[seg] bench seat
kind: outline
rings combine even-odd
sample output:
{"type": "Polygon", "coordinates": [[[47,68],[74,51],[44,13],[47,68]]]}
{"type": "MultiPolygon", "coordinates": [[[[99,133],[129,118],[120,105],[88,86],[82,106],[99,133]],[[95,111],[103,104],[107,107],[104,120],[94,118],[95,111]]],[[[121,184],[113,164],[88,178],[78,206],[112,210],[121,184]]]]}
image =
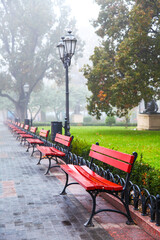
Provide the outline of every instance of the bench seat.
{"type": "Polygon", "coordinates": [[[93,226],[92,219],[95,215],[103,211],[107,211],[114,212],[121,214],[127,217],[128,221],[125,223],[129,224],[133,224],[134,222],[131,216],[129,208],[129,185],[130,175],[135,161],[137,157],[137,153],[135,151],[132,155],[120,152],[115,150],[102,147],[98,143],[92,145],[89,155],[90,159],[90,163],[87,165],[80,165],[68,164],[60,166],[66,175],[66,180],[65,185],[60,195],[66,194],[66,188],[73,184],[80,184],[90,195],[92,199],[92,211],[90,217],[86,223],[84,224],[86,227],[93,226]],[[97,205],[96,202],[96,198],[98,194],[104,192],[117,198],[121,201],[125,209],[125,211],[114,209],[102,209],[96,210],[97,205]],[[99,175],[99,170],[98,172],[92,171],[96,168],[94,162],[95,160],[101,163],[105,164],[107,170],[111,165],[112,169],[114,167],[118,174],[117,173],[115,179],[112,173],[113,178],[106,173],[104,177],[99,175]],[[123,172],[123,176],[127,176],[120,179],[119,173],[123,172]],[[73,178],[70,183],[69,177],[73,178]]]}
{"type": "Polygon", "coordinates": [[[66,161],[66,162],[68,161],[69,153],[71,145],[73,138],[74,137],[67,136],[61,135],[63,134],[56,133],[55,139],[54,140],[55,144],[54,147],[44,146],[37,146],[37,150],[39,151],[40,155],[39,161],[38,161],[37,165],[39,165],[42,159],[48,159],[49,163],[48,168],[45,174],[46,175],[48,174],[50,169],[54,167],[59,167],[58,160],[57,158],[59,158],[66,161]],[[51,160],[55,160],[57,164],[52,166],[51,165],[51,160]],[[61,147],[62,150],[56,149],[61,146],[61,147]]]}
{"type": "Polygon", "coordinates": [[[44,144],[44,141],[43,141],[39,139],[36,139],[32,138],[34,139],[30,138],[26,138],[26,141],[31,144],[44,144]]]}
{"type": "Polygon", "coordinates": [[[37,146],[37,148],[40,152],[46,156],[61,156],[59,157],[65,156],[65,153],[53,147],[39,146],[37,146]]]}
{"type": "Polygon", "coordinates": [[[28,147],[26,151],[28,152],[30,150],[28,149],[32,147],[32,151],[31,156],[33,156],[33,154],[35,151],[39,151],[34,149],[37,148],[38,145],[45,145],[47,141],[47,140],[50,130],[47,130],[41,129],[39,133],[39,138],[32,138],[28,137],[30,138],[25,138],[25,141],[29,142],[28,143],[28,147]]]}
{"type": "Polygon", "coordinates": [[[21,140],[21,145],[24,140],[24,145],[26,143],[26,139],[29,138],[34,138],[35,135],[37,130],[37,127],[31,127],[29,132],[20,133],[19,136],[21,140]]]}
{"type": "Polygon", "coordinates": [[[20,134],[27,134],[29,129],[29,125],[26,125],[24,126],[24,124],[21,124],[21,127],[25,127],[24,128],[25,129],[19,129],[14,132],[15,134],[16,136],[17,134],[17,139],[20,139],[20,134]]]}
{"type": "Polygon", "coordinates": [[[103,178],[90,169],[86,166],[85,165],[83,166],[69,164],[67,165],[61,165],[62,170],[64,171],[77,181],[80,185],[84,187],[87,191],[90,190],[100,189],[112,191],[119,191],[123,190],[123,187],[120,185],[114,183],[103,178]]]}
{"type": "Polygon", "coordinates": [[[33,135],[26,133],[21,133],[20,136],[22,138],[33,138],[33,135]]]}
{"type": "Polygon", "coordinates": [[[25,135],[26,132],[22,130],[16,130],[15,132],[18,134],[23,134],[24,133],[25,135]]]}

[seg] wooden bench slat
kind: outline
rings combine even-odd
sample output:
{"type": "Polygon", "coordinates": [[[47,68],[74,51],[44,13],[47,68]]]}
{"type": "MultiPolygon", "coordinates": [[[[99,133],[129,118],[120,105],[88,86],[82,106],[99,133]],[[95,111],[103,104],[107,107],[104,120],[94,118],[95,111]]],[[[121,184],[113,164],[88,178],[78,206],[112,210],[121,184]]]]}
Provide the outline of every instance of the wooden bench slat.
{"type": "Polygon", "coordinates": [[[91,150],[98,152],[102,154],[112,156],[110,157],[116,158],[125,162],[132,164],[134,160],[134,156],[129,154],[119,152],[119,151],[114,150],[103,147],[102,147],[98,145],[93,144],[91,148],[91,150]]]}
{"type": "Polygon", "coordinates": [[[30,132],[35,133],[36,133],[37,129],[37,127],[31,127],[30,130],[30,132]]]}
{"type": "Polygon", "coordinates": [[[120,161],[115,159],[108,156],[106,156],[96,152],[90,151],[90,152],[89,156],[96,159],[101,161],[112,166],[128,173],[130,173],[132,166],[133,165],[126,164],[128,163],[122,162],[120,161]]]}
{"type": "Polygon", "coordinates": [[[47,146],[37,146],[37,150],[40,152],[40,156],[39,160],[37,164],[40,164],[41,160],[44,159],[48,159],[49,163],[48,168],[45,174],[48,174],[50,169],[53,167],[59,167],[58,161],[58,157],[59,158],[63,160],[68,161],[69,154],[71,143],[73,139],[73,136],[71,137],[56,133],[55,140],[54,138],[55,145],[51,147],[47,146]],[[52,159],[56,161],[57,165],[52,166],[51,161],[52,159]],[[59,144],[61,145],[62,149],[63,150],[59,150],[59,144]],[[44,155],[42,158],[42,154],[44,155]]]}
{"type": "Polygon", "coordinates": [[[29,134],[25,134],[24,133],[20,134],[20,137],[23,138],[31,138],[32,137],[33,139],[33,136],[29,134]]]}
{"type": "Polygon", "coordinates": [[[26,141],[27,141],[31,144],[43,144],[44,142],[43,141],[39,139],[27,138],[26,141]]]}
{"type": "Polygon", "coordinates": [[[68,147],[70,146],[70,142],[64,140],[59,138],[55,137],[55,140],[54,141],[64,145],[68,147]]]}
{"type": "Polygon", "coordinates": [[[53,147],[50,147],[50,150],[54,152],[52,153],[55,153],[60,156],[64,156],[67,155],[63,152],[53,147]]]}
{"type": "MultiPolygon", "coordinates": [[[[71,185],[76,183],[72,181],[69,183],[69,175],[78,183],[91,195],[92,199],[92,211],[89,219],[85,224],[85,226],[93,226],[92,219],[95,215],[103,211],[107,211],[116,212],[126,216],[128,219],[128,223],[134,223],[130,213],[129,206],[129,195],[128,191],[130,175],[131,174],[131,170],[137,157],[137,153],[135,152],[131,155],[112,150],[102,147],[98,145],[92,145],[89,156],[91,157],[91,161],[89,167],[85,165],[83,166],[69,164],[60,166],[66,174],[66,180],[65,185],[61,193],[62,194],[66,194],[66,188],[71,185]],[[117,176],[118,183],[114,183],[114,174],[112,178],[108,180],[104,177],[99,176],[99,170],[98,173],[95,172],[91,169],[95,169],[94,164],[94,160],[98,160],[123,171],[126,172],[126,177],[124,182],[117,176]],[[100,192],[105,192],[115,197],[120,200],[125,208],[125,212],[120,210],[112,209],[102,209],[96,210],[96,198],[100,192]],[[121,193],[121,198],[120,196],[121,193]]],[[[108,172],[107,176],[109,176],[108,172]]]]}
{"type": "Polygon", "coordinates": [[[59,134],[58,132],[56,135],[57,138],[64,139],[66,141],[71,141],[72,137],[67,136],[59,134]]]}
{"type": "Polygon", "coordinates": [[[46,138],[48,137],[49,131],[50,130],[47,130],[41,129],[39,133],[39,136],[46,138]]]}
{"type": "Polygon", "coordinates": [[[29,125],[25,125],[24,128],[25,130],[29,130],[29,125]]]}
{"type": "Polygon", "coordinates": [[[44,137],[42,138],[26,138],[26,140],[28,143],[28,147],[26,151],[28,152],[30,147],[32,147],[32,152],[31,156],[33,156],[33,154],[35,151],[36,145],[42,145],[46,144],[47,140],[50,130],[47,130],[41,129],[39,133],[39,136],[42,137],[44,137]],[[42,139],[44,138],[45,138],[46,139],[42,139]]]}
{"type": "Polygon", "coordinates": [[[100,184],[96,184],[95,182],[91,181],[79,173],[75,167],[73,166],[75,165],[61,165],[61,168],[73,178],[81,185],[87,190],[95,190],[96,188],[96,186],[100,188],[101,186],[103,189],[103,183],[100,187],[100,184]]]}
{"type": "Polygon", "coordinates": [[[37,149],[42,153],[47,156],[62,156],[60,157],[65,156],[65,153],[64,153],[57,149],[53,147],[41,146],[37,146],[37,149]]]}
{"type": "Polygon", "coordinates": [[[84,165],[85,166],[78,166],[77,164],[76,168],[79,172],[88,178],[89,178],[94,181],[96,180],[97,181],[103,184],[104,188],[102,188],[106,190],[110,190],[119,191],[123,189],[123,187],[122,186],[112,182],[100,176],[93,171],[91,169],[84,165]]]}

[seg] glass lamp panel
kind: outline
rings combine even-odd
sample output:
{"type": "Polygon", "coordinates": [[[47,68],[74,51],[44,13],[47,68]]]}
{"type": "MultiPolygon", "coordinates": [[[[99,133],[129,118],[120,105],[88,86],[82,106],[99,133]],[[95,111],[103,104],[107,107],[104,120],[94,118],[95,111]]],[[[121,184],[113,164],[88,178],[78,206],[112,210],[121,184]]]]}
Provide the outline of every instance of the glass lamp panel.
{"type": "Polygon", "coordinates": [[[29,91],[29,84],[27,82],[23,87],[24,93],[28,93],[29,91]]]}
{"type": "Polygon", "coordinates": [[[64,40],[65,46],[65,50],[67,54],[71,57],[74,55],[75,51],[76,44],[77,40],[76,39],[71,33],[71,31],[68,31],[68,33],[65,37],[64,40]]]}
{"type": "Polygon", "coordinates": [[[63,59],[64,58],[65,48],[64,43],[62,42],[60,42],[57,46],[59,53],[60,59],[63,59]]]}
{"type": "Polygon", "coordinates": [[[74,55],[76,46],[77,40],[78,39],[74,38],[72,40],[72,47],[71,51],[72,55],[74,55]]]}
{"type": "Polygon", "coordinates": [[[65,47],[66,53],[70,55],[72,50],[72,42],[70,38],[68,38],[64,40],[65,42],[65,47]]]}

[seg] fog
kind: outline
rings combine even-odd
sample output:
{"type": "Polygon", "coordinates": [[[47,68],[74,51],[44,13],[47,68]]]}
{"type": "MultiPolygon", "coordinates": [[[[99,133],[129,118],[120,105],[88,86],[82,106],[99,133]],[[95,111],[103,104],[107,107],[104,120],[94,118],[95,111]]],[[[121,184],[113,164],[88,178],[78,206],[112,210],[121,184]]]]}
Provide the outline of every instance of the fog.
{"type": "MultiPolygon", "coordinates": [[[[81,40],[85,42],[83,54],[83,57],[80,57],[76,62],[73,57],[71,65],[69,69],[69,78],[70,100],[70,115],[74,114],[77,104],[79,104],[79,114],[84,116],[88,116],[86,108],[87,103],[83,100],[90,95],[87,89],[86,84],[86,80],[80,70],[83,66],[85,64],[89,63],[89,58],[92,54],[94,50],[94,47],[98,45],[99,40],[92,25],[92,20],[95,20],[97,17],[99,12],[99,8],[97,4],[92,0],[66,0],[65,4],[69,6],[71,10],[70,13],[70,18],[76,18],[76,26],[77,32],[81,40]],[[77,88],[77,92],[81,89],[82,94],[76,99],[75,95],[79,95],[76,91],[77,88]]],[[[3,72],[10,75],[9,70],[14,66],[9,66],[2,52],[1,59],[1,73],[4,75],[4,81],[1,77],[0,84],[0,89],[2,89],[2,93],[8,95],[9,98],[0,97],[0,120],[5,119],[9,114],[9,118],[13,112],[13,115],[18,117],[14,105],[14,101],[20,101],[25,103],[26,99],[23,90],[23,86],[27,80],[27,77],[23,76],[19,79],[21,82],[22,87],[19,93],[13,89],[17,88],[15,84],[17,80],[15,76],[19,70],[16,65],[16,58],[15,61],[15,69],[11,72],[17,72],[14,76],[11,75],[12,80],[8,80],[8,88],[7,86],[5,76],[3,72]],[[12,101],[9,100],[10,96],[14,100],[12,101]],[[2,64],[3,60],[6,64],[2,64]]],[[[49,85],[51,90],[56,87],[56,91],[61,91],[62,98],[62,102],[65,102],[65,97],[64,82],[60,88],[56,85],[54,79],[54,72],[53,77],[48,79],[45,75],[43,78],[44,87],[38,91],[44,91],[49,85]]],[[[37,100],[34,99],[37,93],[33,94],[31,91],[29,102],[27,103],[28,111],[28,116],[30,119],[32,108],[35,113],[36,109],[40,109],[40,107],[37,100]]],[[[51,116],[49,120],[57,114],[52,112],[52,108],[53,102],[49,102],[48,107],[41,107],[42,112],[46,112],[46,116],[51,116]]],[[[8,46],[14,48],[13,44],[13,40],[12,31],[11,32],[11,36],[8,36],[8,46]]],[[[23,53],[18,42],[14,44],[17,45],[17,53],[23,53]]],[[[62,111],[60,120],[62,120],[64,116],[65,108],[65,103],[62,111]]],[[[14,22],[15,16],[11,12],[12,21],[14,22]]],[[[4,10],[6,6],[4,8],[3,3],[0,3],[0,7],[4,10]]],[[[25,38],[20,40],[25,46],[25,38]]],[[[10,25],[6,22],[6,26],[10,30],[10,25]]],[[[40,112],[38,118],[38,120],[41,120],[40,112]]],[[[30,13],[28,12],[28,20],[30,17],[30,13]]],[[[31,90],[32,81],[29,84],[31,90]]],[[[12,12],[13,9],[9,9],[8,11],[12,12]]],[[[65,74],[61,77],[65,79],[65,74]]],[[[28,73],[28,76],[33,74],[32,73],[28,73]]],[[[64,28],[64,30],[64,36],[66,33],[64,28]]],[[[20,65],[24,65],[23,61],[20,65]]],[[[48,120],[45,116],[44,120],[48,120]]],[[[44,46],[47,42],[44,41],[44,46]]],[[[14,9],[15,13],[17,11],[14,9]]],[[[19,27],[17,25],[17,30],[19,27]]],[[[58,55],[55,57],[58,58],[58,55]]],[[[76,57],[76,50],[75,55],[76,57]]]]}

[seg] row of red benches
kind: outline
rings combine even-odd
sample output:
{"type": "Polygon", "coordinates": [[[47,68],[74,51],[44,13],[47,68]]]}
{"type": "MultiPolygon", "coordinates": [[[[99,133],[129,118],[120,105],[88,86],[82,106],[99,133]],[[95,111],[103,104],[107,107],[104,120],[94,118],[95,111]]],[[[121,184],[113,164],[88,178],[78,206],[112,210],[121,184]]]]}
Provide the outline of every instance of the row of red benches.
{"type": "MultiPolygon", "coordinates": [[[[60,165],[61,169],[63,170],[66,175],[66,182],[63,190],[61,194],[66,194],[66,188],[73,184],[80,184],[90,195],[92,199],[92,211],[89,220],[85,224],[85,226],[93,226],[92,219],[94,215],[103,211],[107,211],[116,212],[125,215],[128,219],[127,223],[130,224],[134,222],[130,214],[129,205],[129,194],[128,192],[130,175],[135,161],[137,157],[137,153],[135,152],[131,155],[102,147],[98,145],[92,145],[89,155],[91,160],[89,168],[85,165],[79,166],[80,165],[66,164],[68,161],[69,153],[73,137],[64,136],[60,134],[56,134],[55,140],[54,140],[56,144],[60,144],[66,147],[68,151],[59,151],[56,147],[52,147],[46,146],[46,142],[49,132],[48,130],[41,130],[39,133],[39,138],[32,137],[27,138],[28,132],[28,127],[23,126],[26,132],[20,133],[21,142],[23,138],[23,140],[28,143],[27,152],[31,146],[33,148],[31,156],[35,151],[35,149],[39,151],[40,157],[38,164],[40,164],[41,160],[45,158],[49,160],[49,165],[46,174],[48,174],[51,168],[58,165],[51,166],[51,159],[55,160],[57,164],[58,162],[57,158],[65,159],[64,164],[60,165]],[[126,174],[125,184],[119,183],[114,183],[95,173],[92,169],[95,160],[97,160],[113,167],[120,170],[126,174]],[[105,192],[112,195],[120,200],[123,204],[125,208],[126,212],[110,209],[104,209],[96,210],[96,199],[97,195],[102,192],[105,192]],[[68,182],[70,175],[76,182],[68,182]],[[123,195],[123,199],[119,197],[119,194],[123,195]]],[[[16,126],[11,124],[10,127],[14,133],[19,134],[18,131],[23,130],[18,128],[21,126],[16,126]]],[[[34,128],[30,128],[30,131],[34,128]]]]}

